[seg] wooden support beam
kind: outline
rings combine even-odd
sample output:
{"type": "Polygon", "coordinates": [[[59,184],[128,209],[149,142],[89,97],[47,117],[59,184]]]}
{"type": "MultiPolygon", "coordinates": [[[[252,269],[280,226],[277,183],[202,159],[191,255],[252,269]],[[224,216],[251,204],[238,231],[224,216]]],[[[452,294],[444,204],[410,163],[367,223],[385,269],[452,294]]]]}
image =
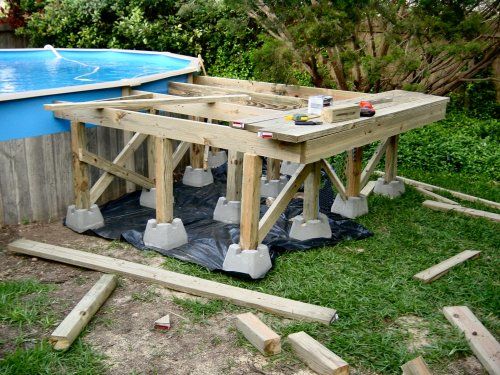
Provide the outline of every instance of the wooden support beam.
{"type": "Polygon", "coordinates": [[[296,355],[310,367],[315,372],[322,375],[345,375],[349,374],[349,365],[344,360],[321,344],[306,333],[302,331],[288,335],[288,339],[291,344],[292,348],[296,355]]]}
{"type": "MultiPolygon", "coordinates": [[[[125,163],[124,167],[130,170],[134,171],[136,170],[135,165],[135,159],[133,154],[125,163]]],[[[134,132],[124,131],[123,134],[123,146],[125,147],[128,143],[134,136],[134,132]]],[[[132,192],[136,190],[136,185],[130,181],[126,181],[125,191],[128,193],[132,192]]],[[[122,88],[122,97],[129,96],[131,92],[131,86],[127,86],[122,88]]]]}
{"type": "Polygon", "coordinates": [[[425,283],[430,283],[436,280],[445,274],[453,267],[464,262],[469,259],[474,259],[480,256],[480,251],[466,250],[444,261],[414,275],[413,278],[421,281],[425,283]]]}
{"type": "Polygon", "coordinates": [[[190,149],[190,165],[191,165],[193,169],[198,168],[203,168],[204,151],[205,147],[204,145],[192,143],[190,149]]]}
{"type": "Polygon", "coordinates": [[[321,159],[323,169],[326,173],[334,187],[343,200],[346,200],[347,198],[346,190],[341,180],[336,173],[333,168],[330,164],[326,159],[321,159]]]}
{"type": "Polygon", "coordinates": [[[449,306],[443,308],[443,313],[450,323],[457,327],[460,331],[464,333],[466,339],[472,350],[489,374],[494,375],[500,374],[500,345],[493,335],[489,332],[467,306],[449,306]]]}
{"type": "MultiPolygon", "coordinates": [[[[136,133],[132,138],[117,156],[113,161],[113,164],[124,167],[127,159],[131,157],[134,153],[140,146],[148,136],[145,134],[136,133]]],[[[104,192],[114,179],[114,175],[106,172],[100,176],[100,177],[92,187],[90,190],[90,199],[91,203],[95,203],[104,192]]]]}
{"type": "Polygon", "coordinates": [[[273,355],[281,352],[281,338],[270,328],[266,325],[256,316],[252,312],[236,315],[236,327],[245,337],[248,341],[264,355],[273,355]]]}
{"type": "Polygon", "coordinates": [[[256,250],[259,243],[258,236],[260,209],[260,182],[262,171],[262,160],[260,155],[245,153],[243,160],[243,173],[242,190],[241,209],[240,232],[240,245],[243,250],[256,250]]]}
{"type": "Polygon", "coordinates": [[[281,161],[277,159],[271,158],[267,158],[267,166],[266,175],[267,181],[274,180],[279,180],[281,175],[280,172],[281,165],[281,161]]]}
{"type": "Polygon", "coordinates": [[[395,179],[397,175],[397,150],[398,144],[399,134],[390,137],[387,141],[386,151],[385,166],[385,176],[384,174],[385,183],[389,183],[395,179]]]}
{"type": "Polygon", "coordinates": [[[149,108],[157,105],[166,104],[172,105],[176,104],[199,103],[232,102],[236,102],[250,99],[249,95],[239,94],[234,95],[213,95],[171,98],[137,99],[117,100],[99,101],[77,102],[69,102],[49,104],[45,104],[44,107],[46,110],[55,111],[61,110],[88,109],[116,108],[138,109],[149,108]]]}
{"type": "Polygon", "coordinates": [[[432,375],[427,365],[421,356],[418,357],[408,362],[401,366],[402,371],[404,375],[432,375]]]}
{"type": "Polygon", "coordinates": [[[367,183],[360,192],[360,196],[368,197],[373,191],[376,184],[376,182],[374,181],[368,181],[367,183]]]}
{"type": "Polygon", "coordinates": [[[263,216],[259,222],[258,235],[258,239],[259,243],[262,242],[271,229],[274,224],[281,214],[286,208],[288,204],[298,190],[302,185],[313,167],[309,164],[305,165],[301,165],[291,177],[286,185],[263,216]]]}
{"type": "Polygon", "coordinates": [[[173,157],[172,159],[173,149],[172,142],[170,139],[157,137],[155,142],[156,162],[156,219],[158,223],[168,223],[172,222],[173,218],[173,157]]]}
{"type": "Polygon", "coordinates": [[[83,162],[105,171],[115,176],[132,182],[145,188],[149,189],[155,186],[154,181],[136,172],[130,170],[124,167],[122,167],[86,150],[80,149],[79,152],[79,159],[83,162]]]}
{"type": "Polygon", "coordinates": [[[458,205],[458,203],[450,199],[446,198],[442,196],[420,187],[415,187],[415,189],[423,195],[424,195],[433,199],[439,202],[450,204],[458,205]]]}
{"type": "Polygon", "coordinates": [[[322,162],[316,162],[312,164],[311,169],[304,183],[304,189],[303,212],[303,217],[305,221],[310,220],[314,220],[318,218],[319,208],[319,192],[321,181],[321,170],[322,162]]]}
{"type": "Polygon", "coordinates": [[[226,193],[226,199],[229,201],[240,201],[241,199],[242,186],[243,170],[243,153],[233,150],[228,150],[227,184],[226,193]]]}
{"type": "Polygon", "coordinates": [[[381,141],[374,152],[372,156],[366,165],[361,175],[361,179],[360,184],[361,188],[365,187],[383,155],[386,150],[389,139],[381,141]]]}
{"type": "Polygon", "coordinates": [[[173,155],[173,167],[174,171],[175,169],[183,158],[186,153],[190,148],[190,143],[181,141],[177,147],[173,155]]]}
{"type": "Polygon", "coordinates": [[[422,203],[424,207],[426,207],[437,211],[448,212],[452,211],[463,215],[468,216],[479,218],[484,218],[488,220],[496,222],[500,222],[500,214],[469,208],[454,204],[450,204],[428,200],[427,200],[422,203]]]}
{"type": "Polygon", "coordinates": [[[349,197],[355,197],[359,196],[361,188],[360,179],[361,175],[363,147],[359,147],[348,151],[347,154],[346,172],[347,180],[347,188],[346,195],[349,197]]]}
{"type": "Polygon", "coordinates": [[[149,178],[154,180],[155,178],[155,147],[154,149],[155,141],[155,137],[153,136],[148,136],[147,145],[147,156],[148,172],[148,176],[149,178]]]}
{"type": "Polygon", "coordinates": [[[80,160],[79,155],[79,151],[82,149],[86,149],[86,141],[85,124],[81,122],[73,121],[71,123],[71,139],[72,161],[73,185],[75,200],[75,205],[77,209],[90,209],[90,181],[88,167],[85,163],[80,160]]]}
{"type": "Polygon", "coordinates": [[[47,244],[24,239],[20,239],[10,243],[7,247],[9,251],[25,254],[36,257],[64,263],[99,271],[124,275],[139,280],[155,283],[174,290],[199,296],[225,300],[237,305],[257,309],[288,318],[320,323],[329,324],[336,319],[336,311],[333,309],[292,300],[255,291],[249,290],[170,271],[124,260],[47,244]]]}
{"type": "Polygon", "coordinates": [[[115,275],[103,275],[97,282],[78,303],[73,309],[52,333],[49,340],[56,350],[67,350],[85,327],[100,307],[106,300],[117,286],[117,279],[115,275]]]}

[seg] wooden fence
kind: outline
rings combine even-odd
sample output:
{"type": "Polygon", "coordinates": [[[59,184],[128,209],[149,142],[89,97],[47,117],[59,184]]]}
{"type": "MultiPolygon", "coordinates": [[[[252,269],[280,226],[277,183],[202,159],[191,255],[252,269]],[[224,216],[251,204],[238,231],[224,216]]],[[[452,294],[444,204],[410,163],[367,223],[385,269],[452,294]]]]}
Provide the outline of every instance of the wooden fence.
{"type": "Polygon", "coordinates": [[[27,47],[27,41],[23,38],[16,36],[14,32],[9,25],[4,24],[0,24],[0,49],[13,48],[23,48],[27,47]]]}

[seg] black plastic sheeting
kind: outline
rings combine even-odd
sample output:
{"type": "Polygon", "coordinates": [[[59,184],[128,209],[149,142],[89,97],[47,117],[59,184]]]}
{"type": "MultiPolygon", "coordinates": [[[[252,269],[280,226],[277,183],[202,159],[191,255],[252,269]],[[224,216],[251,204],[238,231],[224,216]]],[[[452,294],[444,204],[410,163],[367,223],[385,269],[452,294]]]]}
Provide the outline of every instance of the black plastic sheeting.
{"type": "MultiPolygon", "coordinates": [[[[194,263],[214,271],[221,271],[228,245],[239,242],[239,225],[219,223],[211,218],[219,196],[225,196],[226,180],[225,165],[212,170],[215,183],[201,188],[188,187],[179,182],[174,184],[174,196],[175,202],[174,217],[181,218],[188,235],[188,244],[171,250],[152,249],[166,256],[194,263]]],[[[323,186],[320,191],[320,210],[328,216],[332,231],[332,239],[323,238],[300,241],[293,239],[288,236],[291,225],[290,219],[302,213],[302,199],[293,199],[263,241],[269,248],[272,261],[281,253],[287,251],[300,251],[335,244],[348,239],[363,239],[372,235],[365,227],[353,221],[329,212],[334,196],[329,180],[323,177],[323,186]]],[[[148,220],[155,217],[155,210],[139,205],[140,191],[123,196],[100,207],[106,226],[93,231],[97,235],[107,239],[123,239],[142,251],[147,249],[142,240],[145,227],[148,220]]],[[[261,216],[268,208],[265,204],[265,199],[261,199],[261,216]]]]}

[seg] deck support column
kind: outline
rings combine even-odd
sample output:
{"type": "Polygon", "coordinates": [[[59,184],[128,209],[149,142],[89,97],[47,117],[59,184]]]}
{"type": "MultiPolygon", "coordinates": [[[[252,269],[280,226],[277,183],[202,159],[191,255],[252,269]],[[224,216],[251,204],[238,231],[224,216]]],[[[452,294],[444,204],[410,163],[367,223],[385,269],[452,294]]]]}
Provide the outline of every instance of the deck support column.
{"type": "Polygon", "coordinates": [[[255,279],[263,277],[271,267],[271,262],[268,247],[259,243],[259,239],[260,197],[259,193],[262,170],[262,160],[260,156],[255,154],[245,153],[243,159],[243,171],[240,226],[240,243],[231,245],[228,249],[223,266],[223,270],[233,272],[244,273],[255,279]]]}
{"type": "Polygon", "coordinates": [[[374,189],[374,193],[388,197],[392,199],[398,197],[404,193],[405,189],[403,181],[396,180],[397,172],[397,154],[399,135],[395,135],[390,137],[387,142],[385,162],[385,175],[377,180],[374,189]]]}
{"type": "Polygon", "coordinates": [[[347,151],[346,174],[347,179],[346,194],[347,198],[345,201],[338,193],[330,211],[349,218],[355,218],[368,213],[368,207],[367,200],[365,196],[360,195],[361,187],[362,161],[363,150],[362,146],[347,151]]]}
{"type": "Polygon", "coordinates": [[[302,215],[295,216],[292,220],[292,226],[290,230],[290,237],[302,241],[314,238],[331,238],[332,234],[327,216],[319,212],[319,191],[321,183],[321,175],[322,161],[318,161],[311,164],[310,171],[304,182],[304,193],[303,210],[302,215]]]}
{"type": "MultiPolygon", "coordinates": [[[[226,152],[226,151],[216,147],[206,146],[208,149],[208,154],[207,163],[209,168],[216,168],[221,166],[227,162],[228,160],[228,156],[226,152]]],[[[213,120],[209,118],[207,118],[207,123],[210,124],[214,123],[216,124],[219,122],[213,120]]]]}
{"type": "MultiPolygon", "coordinates": [[[[130,155],[132,156],[126,160],[125,164],[125,168],[134,171],[136,170],[135,165],[135,160],[134,155],[130,155]]],[[[128,143],[134,136],[134,132],[130,131],[123,131],[123,146],[125,147],[128,143]]],[[[127,180],[125,183],[125,189],[126,193],[130,193],[136,190],[136,184],[127,180]]],[[[130,86],[122,87],[122,96],[128,96],[131,94],[131,90],[130,86]]]]}
{"type": "Polygon", "coordinates": [[[228,158],[226,192],[226,197],[220,197],[215,208],[213,216],[214,220],[230,224],[236,224],[240,223],[241,209],[242,180],[243,174],[243,153],[233,150],[228,150],[228,158]]]}
{"type": "Polygon", "coordinates": [[[287,176],[281,176],[280,170],[281,168],[281,161],[277,159],[271,158],[267,158],[267,167],[266,176],[261,178],[260,195],[262,197],[271,197],[276,198],[283,189],[288,181],[287,176]]]}
{"type": "Polygon", "coordinates": [[[204,170],[204,156],[205,146],[200,144],[196,144],[192,143],[190,149],[190,165],[186,167],[185,172],[183,178],[183,184],[190,186],[197,187],[202,187],[213,183],[213,177],[210,168],[204,170]]]}
{"type": "Polygon", "coordinates": [[[86,150],[86,142],[85,124],[77,121],[71,121],[71,140],[72,160],[73,186],[75,198],[75,204],[68,206],[66,218],[66,226],[79,233],[104,226],[104,220],[97,204],[91,204],[90,197],[90,182],[88,165],[80,160],[80,150],[86,150]]]}
{"type": "Polygon", "coordinates": [[[187,235],[181,219],[174,218],[173,175],[174,168],[173,159],[173,148],[172,141],[167,138],[155,137],[155,148],[156,166],[155,170],[156,178],[156,218],[148,220],[143,239],[146,246],[165,250],[169,250],[183,245],[187,243],[187,235]]]}

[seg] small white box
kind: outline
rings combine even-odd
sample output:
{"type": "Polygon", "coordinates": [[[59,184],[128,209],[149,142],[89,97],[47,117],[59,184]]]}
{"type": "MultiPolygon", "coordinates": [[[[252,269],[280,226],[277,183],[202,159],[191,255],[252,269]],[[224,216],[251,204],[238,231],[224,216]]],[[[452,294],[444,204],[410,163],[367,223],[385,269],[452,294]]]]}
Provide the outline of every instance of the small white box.
{"type": "Polygon", "coordinates": [[[308,100],[308,114],[317,115],[321,115],[324,106],[325,107],[330,106],[332,103],[333,98],[331,96],[323,95],[317,95],[315,96],[310,96],[308,100]]]}

